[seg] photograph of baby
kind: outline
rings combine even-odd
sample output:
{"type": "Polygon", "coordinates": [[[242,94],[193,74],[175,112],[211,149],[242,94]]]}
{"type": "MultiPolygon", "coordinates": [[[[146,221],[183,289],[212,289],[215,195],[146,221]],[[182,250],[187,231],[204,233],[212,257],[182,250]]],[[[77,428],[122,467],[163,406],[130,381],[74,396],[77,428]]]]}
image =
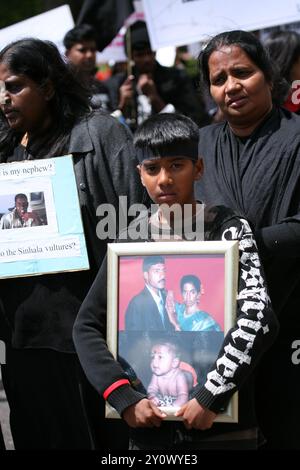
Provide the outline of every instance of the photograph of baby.
{"type": "Polygon", "coordinates": [[[127,374],[132,385],[139,391],[145,394],[160,408],[167,412],[171,416],[190,399],[195,386],[203,384],[207,374],[216,359],[224,337],[222,331],[213,331],[209,332],[194,332],[168,333],[146,332],[139,334],[135,332],[119,332],[119,349],[118,360],[127,374]]]}

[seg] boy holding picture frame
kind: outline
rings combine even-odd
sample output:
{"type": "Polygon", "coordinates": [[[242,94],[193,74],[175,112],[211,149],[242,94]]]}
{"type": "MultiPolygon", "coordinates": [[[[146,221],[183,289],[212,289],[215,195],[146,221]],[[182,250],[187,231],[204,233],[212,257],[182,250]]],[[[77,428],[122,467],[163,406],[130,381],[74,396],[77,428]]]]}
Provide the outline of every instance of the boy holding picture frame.
{"type": "MultiPolygon", "coordinates": [[[[88,295],[83,303],[75,323],[73,336],[80,360],[88,379],[96,389],[118,412],[131,428],[131,449],[137,450],[150,449],[254,449],[259,445],[259,435],[253,404],[252,378],[254,369],[263,353],[268,349],[276,337],[278,325],[270,304],[253,234],[247,221],[224,206],[204,208],[204,240],[239,241],[239,271],[237,305],[237,322],[226,334],[218,356],[203,385],[198,385],[189,401],[176,412],[176,416],[183,421],[164,422],[166,415],[148,399],[146,395],[135,390],[121,366],[109,351],[105,341],[107,298],[106,294],[107,268],[105,260],[88,295]],[[216,416],[239,389],[239,422],[235,424],[214,423],[216,416]]],[[[194,195],[194,182],[200,179],[203,171],[202,159],[198,159],[198,128],[189,118],[176,114],[159,114],[146,120],[136,131],[134,140],[139,162],[138,168],[142,182],[153,202],[158,204],[158,211],[151,215],[140,215],[146,218],[150,234],[156,233],[155,237],[146,235],[138,241],[155,242],[161,233],[165,242],[167,228],[174,243],[180,241],[180,234],[174,230],[175,220],[166,216],[168,207],[176,204],[183,210],[187,204],[192,208],[192,219],[198,215],[199,207],[194,195]],[[152,232],[153,225],[157,230],[152,232]]],[[[186,238],[183,232],[181,240],[186,238]]],[[[129,238],[128,242],[137,241],[129,238]]]]}

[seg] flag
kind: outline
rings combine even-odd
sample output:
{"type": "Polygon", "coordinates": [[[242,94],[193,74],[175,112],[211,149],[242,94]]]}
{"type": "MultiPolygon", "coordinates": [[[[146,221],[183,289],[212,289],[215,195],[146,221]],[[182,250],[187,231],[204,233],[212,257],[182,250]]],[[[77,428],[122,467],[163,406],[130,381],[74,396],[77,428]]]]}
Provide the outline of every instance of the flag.
{"type": "Polygon", "coordinates": [[[134,11],[133,2],[132,0],[85,0],[78,17],[76,24],[79,25],[83,23],[89,24],[95,28],[97,35],[97,47],[99,51],[101,51],[107,46],[108,46],[123,25],[127,17],[134,11]]]}

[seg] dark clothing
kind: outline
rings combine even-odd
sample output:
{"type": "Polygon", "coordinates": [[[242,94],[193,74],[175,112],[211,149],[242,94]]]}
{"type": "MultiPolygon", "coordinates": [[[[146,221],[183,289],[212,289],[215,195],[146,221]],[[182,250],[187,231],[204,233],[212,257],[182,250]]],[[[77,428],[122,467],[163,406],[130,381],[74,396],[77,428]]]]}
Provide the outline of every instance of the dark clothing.
{"type": "Polygon", "coordinates": [[[125,318],[125,329],[128,331],[141,331],[154,330],[158,331],[165,330],[175,330],[169,319],[166,311],[164,308],[164,324],[158,309],[157,305],[147,287],[145,287],[142,291],[131,300],[126,311],[125,318]]]}
{"type": "Polygon", "coordinates": [[[286,110],[276,107],[249,137],[241,139],[235,137],[227,123],[222,123],[206,127],[200,130],[199,154],[203,156],[205,171],[201,182],[197,183],[197,196],[215,204],[225,204],[245,215],[252,225],[262,257],[273,307],[279,319],[281,328],[276,342],[260,362],[257,383],[257,401],[259,422],[271,448],[300,448],[300,441],[298,437],[300,382],[299,372],[291,360],[293,341],[300,338],[300,323],[299,319],[300,299],[300,214],[299,210],[300,198],[300,117],[286,110]]]}
{"type": "MultiPolygon", "coordinates": [[[[80,120],[72,129],[64,154],[73,153],[75,174],[90,265],[90,271],[60,273],[48,275],[1,280],[1,296],[3,300],[6,323],[10,326],[10,334],[12,338],[12,347],[5,370],[7,393],[12,415],[11,428],[16,447],[21,449],[32,448],[82,449],[90,447],[90,438],[85,415],[81,405],[81,387],[76,369],[78,360],[75,354],[72,338],[73,324],[81,304],[90,287],[105,254],[107,240],[102,240],[97,237],[96,229],[99,219],[96,215],[97,207],[105,203],[113,204],[118,214],[119,195],[128,195],[128,205],[142,200],[142,191],[136,170],[135,154],[129,132],[113,118],[98,109],[80,120]]],[[[106,424],[103,419],[103,403],[92,388],[87,384],[88,393],[93,396],[94,405],[88,414],[94,419],[98,417],[98,427],[103,427],[103,434],[109,438],[105,430],[106,424]]],[[[41,158],[44,155],[33,155],[20,145],[8,161],[41,158]]],[[[96,446],[100,449],[105,441],[98,439],[96,446]]],[[[99,433],[94,428],[94,434],[99,433]]]]}
{"type": "MultiPolygon", "coordinates": [[[[110,203],[118,210],[119,195],[127,195],[129,204],[142,201],[142,191],[136,168],[135,154],[129,134],[123,126],[118,124],[114,119],[100,111],[96,111],[78,123],[72,130],[69,145],[65,153],[73,153],[74,165],[86,241],[91,269],[87,271],[1,280],[2,287],[1,294],[7,320],[11,327],[13,348],[49,348],[64,352],[73,352],[72,331],[73,324],[81,303],[89,289],[106,252],[106,242],[97,237],[96,228],[100,218],[96,216],[97,207],[105,203],[110,203]]],[[[27,156],[24,152],[18,152],[18,159],[27,156]]],[[[15,160],[13,155],[8,161],[15,160]]]]}
{"type": "MultiPolygon", "coordinates": [[[[184,70],[173,67],[165,67],[156,62],[156,66],[153,75],[153,79],[159,95],[166,104],[171,104],[175,107],[176,111],[181,113],[193,119],[199,126],[203,126],[209,124],[209,118],[206,112],[205,107],[199,96],[197,95],[191,80],[184,70]]],[[[123,72],[115,75],[105,82],[104,82],[108,89],[110,98],[111,106],[116,109],[119,103],[119,89],[127,77],[123,72]]],[[[137,82],[139,74],[136,69],[132,70],[137,82]]]]}
{"type": "MultiPolygon", "coordinates": [[[[277,322],[269,303],[255,243],[248,223],[224,207],[215,207],[207,210],[205,224],[205,240],[239,240],[240,269],[239,280],[237,314],[239,322],[226,335],[218,356],[218,360],[213,365],[204,385],[196,385],[193,395],[202,405],[217,413],[225,406],[236,390],[240,390],[239,399],[239,424],[216,423],[211,430],[205,432],[193,431],[188,432],[181,423],[163,422],[159,429],[132,429],[131,433],[134,440],[152,448],[172,448],[179,443],[202,439],[217,434],[248,429],[255,427],[256,421],[253,404],[252,377],[251,373],[264,352],[273,342],[277,332],[277,322]]],[[[120,365],[109,352],[105,340],[107,299],[106,293],[107,269],[105,260],[81,308],[74,326],[74,339],[81,363],[88,378],[100,395],[105,394],[110,388],[128,377],[120,365]]],[[[107,400],[121,414],[129,406],[144,398],[145,394],[139,392],[128,384],[122,384],[109,393],[107,400]]],[[[179,336],[185,333],[177,332],[179,336]]]]}

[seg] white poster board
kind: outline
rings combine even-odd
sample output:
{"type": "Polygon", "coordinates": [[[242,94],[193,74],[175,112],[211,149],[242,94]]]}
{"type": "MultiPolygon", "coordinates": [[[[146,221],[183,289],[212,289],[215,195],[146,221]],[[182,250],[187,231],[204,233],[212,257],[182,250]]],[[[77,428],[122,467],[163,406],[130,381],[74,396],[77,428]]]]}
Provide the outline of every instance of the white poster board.
{"type": "Polygon", "coordinates": [[[300,21],[300,1],[290,0],[220,0],[143,0],[144,11],[153,50],[163,47],[184,45],[206,40],[218,33],[229,30],[242,29],[249,31],[293,22],[300,21]]]}
{"type": "Polygon", "coordinates": [[[69,5],[63,5],[63,6],[56,8],[44,13],[35,16],[7,27],[0,30],[0,50],[8,44],[13,41],[27,37],[34,37],[43,40],[49,40],[55,43],[62,54],[64,52],[63,39],[67,31],[74,27],[74,22],[69,5]]]}

